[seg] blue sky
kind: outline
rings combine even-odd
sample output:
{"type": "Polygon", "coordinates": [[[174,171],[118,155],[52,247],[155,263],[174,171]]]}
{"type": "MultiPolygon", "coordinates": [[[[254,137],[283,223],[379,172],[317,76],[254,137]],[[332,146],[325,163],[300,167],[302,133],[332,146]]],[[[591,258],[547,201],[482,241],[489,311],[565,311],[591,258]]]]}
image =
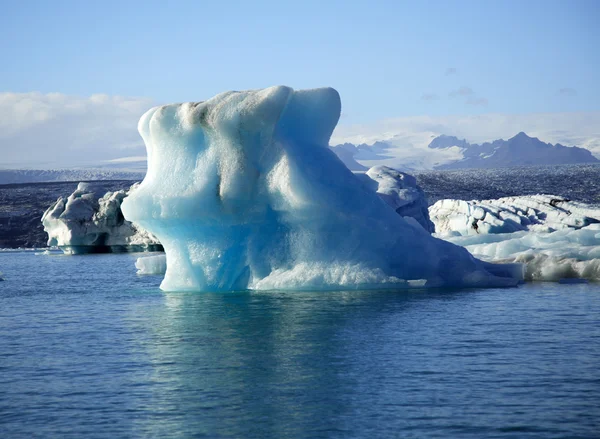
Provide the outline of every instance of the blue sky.
{"type": "Polygon", "coordinates": [[[465,137],[472,141],[492,140],[525,131],[540,136],[543,140],[587,147],[600,156],[600,87],[597,81],[600,63],[600,0],[440,1],[272,1],[155,1],[147,0],[63,1],[0,0],[0,167],[72,165],[145,155],[143,143],[136,131],[137,120],[151,105],[207,99],[224,90],[261,88],[284,83],[297,89],[333,86],[342,94],[342,117],[332,141],[372,141],[396,136],[400,148],[425,147],[430,135],[444,133],[465,137]]]}
{"type": "Polygon", "coordinates": [[[594,111],[600,109],[600,89],[597,78],[600,65],[600,2],[596,1],[374,1],[227,1],[199,2],[112,1],[92,2],[70,1],[2,1],[0,20],[0,91],[58,93],[83,96],[94,94],[149,97],[159,102],[201,100],[228,89],[258,88],[281,83],[298,88],[331,85],[340,91],[344,106],[344,121],[354,124],[388,117],[420,115],[478,114],[484,112],[523,112],[594,111]]]}

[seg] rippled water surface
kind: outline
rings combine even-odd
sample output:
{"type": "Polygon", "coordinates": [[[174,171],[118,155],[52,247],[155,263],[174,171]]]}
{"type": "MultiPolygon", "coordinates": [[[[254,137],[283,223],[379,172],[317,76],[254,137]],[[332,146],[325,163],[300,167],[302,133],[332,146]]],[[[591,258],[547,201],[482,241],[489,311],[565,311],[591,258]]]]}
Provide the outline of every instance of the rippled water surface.
{"type": "Polygon", "coordinates": [[[219,294],[164,293],[157,288],[161,278],[135,276],[133,255],[94,255],[77,257],[0,252],[0,270],[6,280],[0,283],[0,438],[35,437],[118,437],[365,438],[388,437],[550,438],[599,437],[600,430],[600,285],[528,284],[516,289],[434,291],[237,293],[219,294]]]}

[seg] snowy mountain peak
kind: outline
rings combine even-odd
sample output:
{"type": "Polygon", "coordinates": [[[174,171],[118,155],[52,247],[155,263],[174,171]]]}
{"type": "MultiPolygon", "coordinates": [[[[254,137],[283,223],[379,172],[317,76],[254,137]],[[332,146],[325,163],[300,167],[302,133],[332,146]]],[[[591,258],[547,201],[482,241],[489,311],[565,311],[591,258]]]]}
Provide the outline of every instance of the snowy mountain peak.
{"type": "Polygon", "coordinates": [[[589,150],[575,146],[567,147],[557,143],[553,145],[542,141],[536,137],[531,137],[522,131],[507,140],[500,139],[480,144],[471,144],[464,140],[460,140],[456,137],[442,135],[433,139],[428,147],[434,149],[441,149],[453,146],[461,148],[463,159],[441,165],[437,169],[486,168],[493,168],[517,166],[589,163],[600,163],[589,150]]]}

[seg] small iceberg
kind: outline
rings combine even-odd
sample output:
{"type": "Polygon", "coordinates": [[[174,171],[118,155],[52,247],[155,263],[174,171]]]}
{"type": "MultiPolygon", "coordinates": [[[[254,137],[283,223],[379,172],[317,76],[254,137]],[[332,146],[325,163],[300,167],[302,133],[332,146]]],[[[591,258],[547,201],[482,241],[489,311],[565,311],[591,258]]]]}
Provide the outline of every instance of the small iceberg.
{"type": "Polygon", "coordinates": [[[139,183],[134,184],[128,191],[124,190],[112,192],[107,192],[101,182],[87,183],[81,182],[72,194],[67,197],[61,197],[46,210],[42,218],[44,229],[48,235],[48,247],[58,247],[67,254],[154,251],[161,251],[162,247],[159,241],[153,235],[125,220],[121,211],[121,202],[138,187],[139,183]]]}
{"type": "Polygon", "coordinates": [[[157,254],[159,255],[145,256],[139,257],[136,261],[135,266],[137,269],[137,274],[142,275],[161,275],[166,273],[166,256],[163,254],[157,254]]]}

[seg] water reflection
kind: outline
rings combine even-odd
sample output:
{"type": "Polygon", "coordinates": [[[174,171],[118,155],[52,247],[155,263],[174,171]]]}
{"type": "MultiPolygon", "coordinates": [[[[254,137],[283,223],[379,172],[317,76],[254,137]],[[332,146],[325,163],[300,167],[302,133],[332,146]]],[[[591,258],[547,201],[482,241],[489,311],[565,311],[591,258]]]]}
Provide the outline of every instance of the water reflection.
{"type": "MultiPolygon", "coordinates": [[[[369,359],[373,354],[380,359],[384,333],[393,339],[403,337],[398,330],[403,310],[426,294],[417,292],[370,292],[305,293],[258,293],[198,294],[164,293],[164,307],[155,309],[156,314],[146,320],[153,339],[147,346],[153,364],[152,393],[147,409],[156,415],[139,423],[140,431],[160,435],[179,432],[184,436],[198,432],[247,437],[293,437],[345,430],[351,422],[358,400],[369,397],[370,390],[363,387],[365,367],[376,367],[369,359]]],[[[381,367],[399,367],[399,364],[382,364],[381,367]]]]}

